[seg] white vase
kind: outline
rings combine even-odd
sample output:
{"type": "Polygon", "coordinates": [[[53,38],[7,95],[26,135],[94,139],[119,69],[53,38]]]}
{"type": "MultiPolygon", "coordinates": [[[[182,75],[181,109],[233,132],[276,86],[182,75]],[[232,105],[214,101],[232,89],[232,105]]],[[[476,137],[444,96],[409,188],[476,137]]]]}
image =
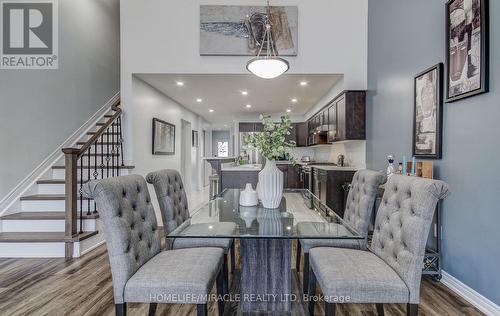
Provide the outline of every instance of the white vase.
{"type": "Polygon", "coordinates": [[[247,183],[245,189],[246,190],[241,191],[240,194],[239,204],[242,206],[256,206],[258,203],[258,195],[256,191],[252,187],[251,183],[247,183]]]}
{"type": "Polygon", "coordinates": [[[263,207],[271,209],[278,208],[281,202],[282,197],[283,193],[283,172],[278,169],[274,160],[267,160],[264,168],[259,172],[258,179],[258,196],[262,203],[263,207]]]}

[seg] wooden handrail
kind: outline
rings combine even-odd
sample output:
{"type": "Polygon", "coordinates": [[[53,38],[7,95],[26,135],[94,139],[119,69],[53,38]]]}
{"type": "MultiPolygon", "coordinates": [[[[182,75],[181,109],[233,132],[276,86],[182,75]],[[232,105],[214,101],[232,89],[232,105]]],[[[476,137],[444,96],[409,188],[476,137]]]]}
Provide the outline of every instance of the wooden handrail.
{"type": "MultiPolygon", "coordinates": [[[[80,203],[80,232],[83,232],[83,197],[77,186],[81,188],[85,174],[90,181],[92,174],[96,180],[100,168],[101,178],[110,176],[119,175],[120,165],[119,158],[123,153],[121,129],[121,117],[122,112],[119,99],[110,107],[114,112],[112,116],[79,148],[70,147],[62,149],[65,156],[65,235],[66,239],[65,256],[68,259],[73,257],[73,238],[79,234],[78,227],[78,203],[80,203]],[[119,132],[118,140],[119,146],[112,145],[112,153],[109,152],[109,129],[111,125],[114,132],[114,123],[117,122],[119,132]],[[101,152],[99,156],[102,161],[98,167],[97,157],[98,139],[101,139],[101,152]],[[104,155],[104,135],[108,141],[106,147],[107,151],[106,153],[105,164],[103,159],[104,155]],[[118,160],[115,165],[114,154],[115,149],[118,153],[118,160]],[[89,165],[84,167],[84,161],[89,165]],[[91,169],[95,170],[91,175],[90,171],[91,169]],[[95,162],[92,165],[92,156],[95,162]],[[104,168],[106,168],[106,176],[104,173],[104,168]],[[111,173],[110,170],[110,159],[111,161],[111,173]],[[80,170],[78,165],[80,160],[80,170]],[[86,161],[84,156],[88,157],[86,161]],[[94,149],[92,155],[92,148],[94,149]]],[[[90,206],[87,206],[87,214],[90,215],[90,206]]],[[[116,133],[111,133],[113,138],[116,133]]],[[[87,199],[86,203],[91,203],[87,199]]],[[[122,158],[122,166],[123,164],[123,155],[122,158]]]]}
{"type": "MultiPolygon", "coordinates": [[[[100,128],[96,132],[83,146],[78,149],[79,150],[77,158],[79,158],[96,142],[98,138],[102,136],[109,126],[121,115],[122,111],[123,110],[119,107],[120,103],[120,100],[118,100],[112,105],[111,109],[115,111],[115,112],[111,118],[100,128]]],[[[63,151],[64,153],[64,148],[63,151]]]]}

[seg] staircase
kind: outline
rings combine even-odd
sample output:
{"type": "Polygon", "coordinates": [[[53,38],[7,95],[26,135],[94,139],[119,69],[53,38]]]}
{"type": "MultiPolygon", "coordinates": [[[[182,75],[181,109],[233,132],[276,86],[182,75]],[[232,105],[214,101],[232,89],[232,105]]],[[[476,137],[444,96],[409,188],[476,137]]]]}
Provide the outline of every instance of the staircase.
{"type": "Polygon", "coordinates": [[[101,229],[101,222],[93,201],[83,197],[80,191],[81,185],[91,180],[127,174],[134,167],[123,165],[123,148],[121,124],[121,110],[118,103],[112,106],[110,110],[99,122],[76,143],[74,148],[63,148],[64,155],[27,191],[31,193],[21,196],[9,213],[0,217],[0,257],[77,257],[103,243],[104,239],[101,229]]]}

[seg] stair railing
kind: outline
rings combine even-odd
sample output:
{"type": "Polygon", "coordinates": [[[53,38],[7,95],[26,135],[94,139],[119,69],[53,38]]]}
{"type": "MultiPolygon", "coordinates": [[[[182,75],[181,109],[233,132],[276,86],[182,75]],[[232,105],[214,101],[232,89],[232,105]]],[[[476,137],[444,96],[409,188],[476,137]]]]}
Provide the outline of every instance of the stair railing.
{"type": "Polygon", "coordinates": [[[73,257],[73,241],[76,236],[84,231],[84,212],[88,216],[98,212],[94,201],[84,198],[82,188],[87,181],[119,176],[121,167],[124,166],[123,153],[122,123],[121,120],[122,110],[119,106],[120,104],[119,99],[111,108],[114,113],[110,116],[104,116],[108,119],[102,125],[88,140],[84,142],[80,148],[66,148],[62,149],[65,156],[65,226],[66,248],[66,257],[69,258],[73,257]]]}

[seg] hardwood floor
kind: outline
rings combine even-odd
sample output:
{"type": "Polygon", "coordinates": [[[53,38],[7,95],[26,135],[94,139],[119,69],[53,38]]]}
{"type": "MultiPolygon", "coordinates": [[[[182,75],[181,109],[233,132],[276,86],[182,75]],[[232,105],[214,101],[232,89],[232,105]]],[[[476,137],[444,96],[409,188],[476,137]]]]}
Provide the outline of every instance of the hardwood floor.
{"type": "MultiPolygon", "coordinates": [[[[0,315],[114,315],[114,308],[111,276],[107,254],[105,246],[101,246],[81,258],[68,261],[61,259],[0,259],[0,315]]],[[[420,315],[482,315],[479,311],[441,284],[424,278],[421,293],[420,315]]],[[[375,305],[365,304],[340,305],[337,309],[337,315],[376,315],[375,305]]],[[[188,305],[160,304],[157,311],[157,315],[196,315],[195,305],[188,305]]],[[[128,315],[147,315],[148,305],[144,304],[128,304],[128,315]]],[[[384,306],[386,315],[405,315],[405,306],[397,304],[389,304],[384,306]]],[[[295,304],[293,315],[305,315],[305,310],[303,304],[295,304]]],[[[209,315],[217,315],[217,304],[213,301],[209,307],[209,315]]],[[[323,306],[317,303],[315,315],[324,315],[323,306]]],[[[298,288],[299,276],[294,274],[293,283],[296,291],[298,288]]],[[[234,314],[234,308],[227,308],[226,316],[234,314]]]]}

